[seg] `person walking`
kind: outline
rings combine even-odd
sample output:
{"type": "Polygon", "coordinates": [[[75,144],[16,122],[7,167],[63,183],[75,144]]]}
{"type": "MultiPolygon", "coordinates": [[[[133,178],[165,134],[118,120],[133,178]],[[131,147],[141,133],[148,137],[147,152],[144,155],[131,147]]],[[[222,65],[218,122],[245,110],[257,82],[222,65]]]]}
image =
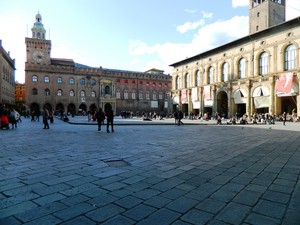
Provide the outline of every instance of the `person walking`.
{"type": "Polygon", "coordinates": [[[178,112],[178,126],[183,125],[185,124],[181,121],[183,118],[183,113],[180,109],[178,112]]]}
{"type": "Polygon", "coordinates": [[[49,125],[48,120],[50,114],[49,113],[48,109],[45,107],[44,106],[43,113],[43,120],[44,128],[42,129],[49,129],[49,125]]]}
{"type": "Polygon", "coordinates": [[[107,133],[108,133],[110,132],[109,129],[109,124],[111,127],[111,132],[112,132],[114,132],[113,123],[114,114],[111,106],[106,109],[107,127],[107,133]]]}
{"type": "Polygon", "coordinates": [[[99,109],[96,114],[95,116],[97,121],[98,127],[98,132],[101,132],[101,125],[105,118],[104,112],[103,112],[102,108],[99,108],[99,109]]]}
{"type": "Polygon", "coordinates": [[[285,111],[283,114],[283,125],[285,126],[286,121],[287,117],[287,115],[285,111]]]}

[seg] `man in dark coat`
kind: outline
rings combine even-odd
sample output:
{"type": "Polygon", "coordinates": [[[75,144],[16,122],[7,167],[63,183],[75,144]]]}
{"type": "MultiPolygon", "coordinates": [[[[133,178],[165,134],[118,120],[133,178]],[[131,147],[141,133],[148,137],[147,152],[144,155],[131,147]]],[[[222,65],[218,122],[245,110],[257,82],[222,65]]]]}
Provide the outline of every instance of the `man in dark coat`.
{"type": "Polygon", "coordinates": [[[108,107],[106,110],[107,126],[107,133],[109,133],[109,125],[111,125],[111,132],[114,132],[113,125],[113,121],[114,115],[113,111],[111,107],[108,107]]]}
{"type": "Polygon", "coordinates": [[[98,132],[101,132],[101,125],[105,118],[104,112],[103,112],[102,108],[99,108],[99,109],[96,114],[95,116],[97,121],[98,127],[98,132]]]}

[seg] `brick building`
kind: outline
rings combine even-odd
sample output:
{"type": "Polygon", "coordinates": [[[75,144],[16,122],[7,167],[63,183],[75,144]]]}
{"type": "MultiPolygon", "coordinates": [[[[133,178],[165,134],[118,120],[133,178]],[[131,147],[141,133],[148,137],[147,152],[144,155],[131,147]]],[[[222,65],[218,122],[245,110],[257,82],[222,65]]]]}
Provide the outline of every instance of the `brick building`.
{"type": "Polygon", "coordinates": [[[2,45],[2,40],[0,40],[0,102],[9,105],[14,105],[15,103],[15,59],[10,58],[10,51],[6,52],[6,51],[2,45]]]}
{"type": "Polygon", "coordinates": [[[172,64],[173,68],[172,76],[173,78],[172,88],[173,108],[180,108],[186,113],[202,114],[206,113],[213,114],[217,112],[226,117],[231,117],[235,115],[241,116],[245,114],[252,115],[255,113],[267,113],[273,115],[280,115],[284,112],[290,113],[297,111],[299,116],[300,108],[299,82],[300,80],[300,54],[299,50],[300,42],[300,17],[293,19],[289,21],[285,21],[285,12],[286,6],[284,0],[249,0],[249,35],[232,42],[199,54],[187,59],[172,64]]]}
{"type": "Polygon", "coordinates": [[[27,60],[25,64],[26,102],[27,109],[31,111],[36,111],[40,110],[45,106],[52,110],[60,110],[71,113],[82,113],[100,107],[104,108],[110,104],[117,115],[122,111],[144,112],[169,113],[170,94],[172,82],[171,76],[163,73],[163,71],[153,69],[146,72],[140,72],[91,67],[74,62],[72,59],[60,59],[51,57],[51,40],[46,40],[46,31],[44,28],[41,15],[38,12],[32,31],[32,38],[25,38],[26,46],[27,60]]]}

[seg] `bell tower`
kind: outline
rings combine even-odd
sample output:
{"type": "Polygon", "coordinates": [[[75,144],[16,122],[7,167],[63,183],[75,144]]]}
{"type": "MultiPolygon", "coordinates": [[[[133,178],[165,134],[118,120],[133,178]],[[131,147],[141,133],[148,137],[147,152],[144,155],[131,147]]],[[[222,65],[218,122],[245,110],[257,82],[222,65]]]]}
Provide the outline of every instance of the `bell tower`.
{"type": "Polygon", "coordinates": [[[27,64],[32,64],[49,65],[51,62],[50,58],[51,48],[51,42],[50,40],[46,40],[46,31],[42,22],[42,17],[40,13],[38,11],[38,13],[35,17],[35,22],[31,30],[32,32],[32,37],[30,38],[26,37],[25,39],[26,47],[26,59],[25,70],[27,64]]]}
{"type": "Polygon", "coordinates": [[[285,22],[286,18],[286,0],[249,0],[249,33],[252,34],[263,30],[280,24],[284,22],[285,22]]]}

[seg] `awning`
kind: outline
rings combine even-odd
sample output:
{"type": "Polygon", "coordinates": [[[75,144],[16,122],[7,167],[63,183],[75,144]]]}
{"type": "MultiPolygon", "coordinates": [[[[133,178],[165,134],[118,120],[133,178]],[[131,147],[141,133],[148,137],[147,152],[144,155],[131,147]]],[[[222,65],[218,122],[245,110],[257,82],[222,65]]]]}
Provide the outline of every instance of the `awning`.
{"type": "Polygon", "coordinates": [[[247,99],[246,96],[247,98],[247,93],[246,91],[242,89],[239,89],[235,91],[233,95],[234,100],[235,104],[246,104],[247,99]]]}
{"type": "Polygon", "coordinates": [[[259,86],[261,87],[257,87],[253,92],[253,97],[268,96],[270,95],[270,92],[268,88],[264,86],[259,86]]]}
{"type": "Polygon", "coordinates": [[[200,101],[194,101],[193,104],[193,109],[200,109],[200,101]]]}
{"type": "Polygon", "coordinates": [[[299,88],[297,84],[295,83],[293,83],[291,87],[291,90],[288,92],[276,92],[277,96],[280,97],[294,96],[297,95],[298,91],[299,93],[299,88]]]}
{"type": "Polygon", "coordinates": [[[293,83],[294,75],[293,73],[283,73],[285,74],[281,74],[279,78],[276,82],[276,93],[278,97],[292,96],[297,95],[298,91],[298,86],[294,81],[293,83]]]}
{"type": "Polygon", "coordinates": [[[259,97],[254,97],[254,105],[256,109],[261,108],[265,108],[269,107],[270,103],[269,105],[270,101],[270,97],[269,96],[265,97],[267,96],[257,96],[259,97]]]}

